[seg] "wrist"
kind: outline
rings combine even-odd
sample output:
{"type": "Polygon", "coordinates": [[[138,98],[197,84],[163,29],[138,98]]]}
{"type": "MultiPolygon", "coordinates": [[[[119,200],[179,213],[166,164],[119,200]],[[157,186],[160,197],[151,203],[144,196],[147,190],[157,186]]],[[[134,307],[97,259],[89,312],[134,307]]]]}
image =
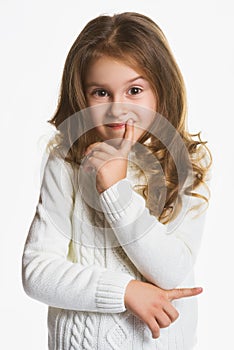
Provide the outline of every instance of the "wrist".
{"type": "Polygon", "coordinates": [[[108,182],[104,183],[103,182],[101,183],[97,182],[96,184],[96,188],[99,194],[100,194],[107,190],[111,187],[115,185],[120,181],[126,178],[126,174],[121,175],[123,176],[117,178],[113,180],[109,180],[108,182]]]}
{"type": "Polygon", "coordinates": [[[130,296],[131,298],[131,295],[133,285],[138,281],[136,280],[132,279],[134,280],[130,280],[126,287],[124,297],[124,303],[126,308],[128,308],[129,304],[129,301],[128,303],[130,296]]]}

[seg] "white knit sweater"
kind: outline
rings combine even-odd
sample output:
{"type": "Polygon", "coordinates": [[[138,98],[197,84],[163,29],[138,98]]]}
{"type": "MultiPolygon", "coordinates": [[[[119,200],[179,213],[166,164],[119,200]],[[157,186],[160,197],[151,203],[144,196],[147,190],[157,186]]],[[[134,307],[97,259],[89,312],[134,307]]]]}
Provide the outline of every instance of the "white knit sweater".
{"type": "Polygon", "coordinates": [[[143,182],[136,175],[129,162],[127,177],[116,183],[99,195],[93,186],[92,175],[83,177],[72,171],[70,165],[57,157],[50,155],[45,166],[38,205],[25,245],[22,261],[22,279],[25,292],[30,296],[48,305],[48,345],[50,350],[151,350],[191,350],[195,344],[197,315],[196,298],[184,298],[173,302],[180,315],[178,319],[167,328],[161,329],[160,338],[154,340],[147,325],[125,308],[124,297],[126,287],[130,280],[135,279],[152,282],[158,286],[167,289],[184,286],[194,286],[193,267],[199,248],[204,224],[205,212],[195,219],[193,211],[185,215],[185,210],[197,203],[198,199],[184,196],[184,209],[171,224],[163,225],[146,209],[144,198],[133,190],[133,184],[143,182]],[[91,204],[90,199],[100,210],[95,215],[91,214],[86,203],[91,204]]]}

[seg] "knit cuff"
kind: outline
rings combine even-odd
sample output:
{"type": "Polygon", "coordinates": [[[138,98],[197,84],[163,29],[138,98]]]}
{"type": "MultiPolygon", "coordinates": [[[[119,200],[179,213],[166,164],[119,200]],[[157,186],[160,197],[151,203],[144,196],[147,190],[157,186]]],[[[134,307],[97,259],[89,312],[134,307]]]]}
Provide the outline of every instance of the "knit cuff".
{"type": "Polygon", "coordinates": [[[95,297],[97,307],[99,312],[110,313],[117,313],[124,312],[126,309],[124,302],[125,290],[130,280],[134,280],[134,277],[128,274],[122,272],[110,271],[104,271],[101,276],[98,282],[96,294],[96,299],[95,297]]]}
{"type": "Polygon", "coordinates": [[[116,183],[100,194],[99,198],[101,206],[103,211],[107,216],[109,221],[114,223],[124,217],[132,216],[132,212],[136,207],[140,208],[144,208],[145,203],[143,198],[135,193],[132,188],[132,185],[129,179],[125,178],[120,180],[116,183]]]}

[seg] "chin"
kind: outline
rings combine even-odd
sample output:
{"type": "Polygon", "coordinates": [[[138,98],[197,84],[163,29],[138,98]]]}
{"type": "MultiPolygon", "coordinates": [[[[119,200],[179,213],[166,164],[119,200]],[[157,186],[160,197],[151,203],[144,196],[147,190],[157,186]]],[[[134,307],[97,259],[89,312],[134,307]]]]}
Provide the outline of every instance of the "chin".
{"type": "Polygon", "coordinates": [[[116,148],[120,147],[121,143],[123,139],[124,138],[114,138],[112,139],[105,139],[104,141],[108,144],[116,148]]]}

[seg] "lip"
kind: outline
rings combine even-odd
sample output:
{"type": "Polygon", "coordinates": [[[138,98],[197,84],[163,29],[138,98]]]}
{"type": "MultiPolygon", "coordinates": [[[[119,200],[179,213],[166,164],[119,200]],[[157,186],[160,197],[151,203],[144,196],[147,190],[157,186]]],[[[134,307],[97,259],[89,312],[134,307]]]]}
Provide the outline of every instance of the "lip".
{"type": "Polygon", "coordinates": [[[126,123],[112,123],[110,124],[106,124],[107,127],[110,127],[116,129],[117,127],[117,129],[125,127],[126,123]]]}

